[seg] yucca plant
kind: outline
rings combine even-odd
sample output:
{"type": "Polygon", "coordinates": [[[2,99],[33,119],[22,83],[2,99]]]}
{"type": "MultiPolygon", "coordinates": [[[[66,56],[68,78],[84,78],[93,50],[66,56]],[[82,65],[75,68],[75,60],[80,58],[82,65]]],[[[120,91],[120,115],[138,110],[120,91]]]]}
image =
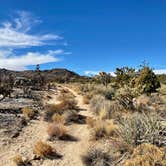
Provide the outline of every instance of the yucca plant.
{"type": "Polygon", "coordinates": [[[143,143],[150,143],[156,145],[160,147],[162,146],[166,146],[166,126],[162,122],[159,117],[156,113],[152,113],[144,114],[146,113],[140,114],[141,113],[136,113],[129,117],[122,120],[121,121],[119,127],[119,133],[120,137],[123,141],[126,144],[134,147],[143,143]]]}

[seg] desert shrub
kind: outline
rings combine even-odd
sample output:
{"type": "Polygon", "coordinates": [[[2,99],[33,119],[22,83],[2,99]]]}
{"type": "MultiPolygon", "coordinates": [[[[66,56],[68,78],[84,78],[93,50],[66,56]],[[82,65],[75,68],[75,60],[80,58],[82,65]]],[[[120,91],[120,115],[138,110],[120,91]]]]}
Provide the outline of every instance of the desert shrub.
{"type": "Polygon", "coordinates": [[[110,166],[113,161],[113,159],[111,155],[107,152],[105,152],[101,149],[100,149],[93,148],[89,149],[86,155],[82,156],[82,160],[85,165],[88,166],[110,166]]]}
{"type": "Polygon", "coordinates": [[[25,166],[25,161],[24,163],[23,159],[21,155],[16,155],[12,158],[14,159],[12,159],[16,166],[25,166]]]}
{"type": "Polygon", "coordinates": [[[72,99],[66,99],[64,98],[59,105],[64,109],[62,110],[67,110],[72,109],[77,110],[78,109],[77,105],[77,101],[71,98],[72,99]]]}
{"type": "Polygon", "coordinates": [[[96,89],[95,88],[94,84],[80,84],[76,87],[76,91],[81,94],[85,94],[86,93],[91,92],[96,89]]]}
{"type": "Polygon", "coordinates": [[[85,104],[89,104],[92,97],[92,95],[88,94],[87,94],[83,96],[83,103],[85,104]]]}
{"type": "Polygon", "coordinates": [[[28,107],[24,107],[22,110],[23,114],[25,117],[25,118],[32,119],[34,116],[35,115],[35,111],[32,109],[28,107]]]}
{"type": "Polygon", "coordinates": [[[78,114],[76,110],[66,110],[63,115],[64,118],[66,123],[77,121],[78,117],[78,114]]]}
{"type": "Polygon", "coordinates": [[[88,121],[89,125],[91,125],[92,129],[91,130],[91,136],[92,140],[97,140],[103,138],[115,136],[118,128],[118,126],[114,124],[112,120],[106,121],[96,120],[92,120],[88,119],[91,121],[88,121]]]}
{"type": "Polygon", "coordinates": [[[157,114],[152,113],[146,114],[142,114],[136,113],[131,116],[124,119],[120,122],[119,129],[119,135],[122,140],[123,140],[124,144],[125,144],[131,147],[134,147],[143,143],[149,143],[154,144],[158,146],[165,146],[166,144],[166,128],[160,120],[157,114]]]}
{"type": "Polygon", "coordinates": [[[62,139],[67,135],[67,131],[66,127],[62,124],[50,124],[48,127],[47,132],[50,138],[55,138],[62,139]]]}
{"type": "Polygon", "coordinates": [[[48,121],[52,120],[52,116],[56,113],[58,114],[62,114],[63,112],[63,106],[62,108],[60,104],[55,104],[57,105],[53,104],[49,104],[45,106],[45,109],[44,120],[48,121]]]}
{"type": "Polygon", "coordinates": [[[106,122],[108,123],[105,123],[104,129],[107,136],[113,136],[115,133],[116,135],[116,133],[118,129],[118,125],[114,124],[113,120],[109,120],[109,121],[106,122]]]}
{"type": "Polygon", "coordinates": [[[142,144],[140,145],[134,149],[134,151],[130,159],[125,162],[125,166],[165,166],[166,164],[166,154],[164,150],[165,149],[158,148],[157,146],[150,144],[142,144]]]}
{"type": "Polygon", "coordinates": [[[120,87],[118,86],[123,86],[130,83],[133,77],[134,75],[135,77],[135,69],[127,67],[124,67],[120,68],[116,68],[116,73],[115,71],[116,76],[115,81],[117,86],[120,87]]]}
{"type": "Polygon", "coordinates": [[[91,139],[94,140],[98,140],[104,137],[105,137],[104,123],[103,122],[98,120],[99,121],[95,121],[97,122],[91,130],[91,139]]]}
{"type": "Polygon", "coordinates": [[[112,100],[115,94],[116,93],[112,90],[113,91],[110,90],[106,90],[108,91],[105,91],[103,95],[104,95],[106,99],[111,100],[112,100]]]}
{"type": "Polygon", "coordinates": [[[91,128],[93,128],[95,126],[96,122],[96,120],[91,117],[87,117],[86,120],[86,124],[91,128]]]}
{"type": "Polygon", "coordinates": [[[99,80],[101,84],[102,84],[107,87],[108,85],[111,81],[111,74],[109,73],[103,72],[99,72],[99,75],[96,76],[96,80],[99,80]]]}
{"type": "Polygon", "coordinates": [[[63,93],[65,92],[62,93],[62,91],[57,97],[57,98],[59,101],[63,101],[64,99],[67,100],[72,100],[70,99],[74,100],[74,95],[68,91],[68,92],[63,93]]]}
{"type": "Polygon", "coordinates": [[[63,99],[65,100],[61,101],[61,103],[57,104],[49,104],[45,106],[45,111],[44,118],[47,122],[48,121],[52,120],[52,116],[56,113],[57,114],[61,114],[59,115],[63,114],[66,110],[74,109],[74,110],[78,109],[77,106],[77,102],[74,100],[67,100],[63,99]]]}
{"type": "Polygon", "coordinates": [[[138,77],[136,78],[135,83],[136,81],[136,86],[139,87],[141,92],[144,93],[151,93],[156,92],[157,89],[160,88],[160,83],[157,77],[153,71],[152,69],[151,69],[147,66],[142,66],[142,67],[139,71],[138,77]]]}
{"type": "Polygon", "coordinates": [[[38,157],[45,158],[43,157],[48,157],[55,153],[56,151],[52,148],[53,147],[48,144],[44,142],[40,141],[38,141],[35,145],[33,151],[34,154],[38,157]]]}
{"type": "Polygon", "coordinates": [[[58,123],[64,124],[65,123],[65,119],[63,115],[57,114],[55,113],[52,117],[52,121],[55,123],[60,124],[58,123]]]}
{"type": "Polygon", "coordinates": [[[110,101],[106,100],[103,96],[96,95],[98,96],[93,97],[91,101],[90,102],[90,110],[97,115],[100,115],[102,119],[103,118],[109,118],[111,113],[111,105],[110,101]]]}

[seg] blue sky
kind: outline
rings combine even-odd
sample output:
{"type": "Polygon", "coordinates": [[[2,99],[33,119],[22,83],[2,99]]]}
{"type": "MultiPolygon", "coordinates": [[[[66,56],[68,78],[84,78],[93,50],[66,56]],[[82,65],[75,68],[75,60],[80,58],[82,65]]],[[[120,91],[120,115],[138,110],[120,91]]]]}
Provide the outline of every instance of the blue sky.
{"type": "Polygon", "coordinates": [[[40,63],[42,69],[59,68],[66,68],[82,74],[89,73],[94,73],[102,70],[109,72],[114,71],[116,67],[127,66],[138,67],[141,62],[145,60],[154,68],[166,73],[166,0],[89,0],[30,0],[26,1],[20,0],[2,0],[0,7],[0,68],[7,67],[5,68],[18,70],[33,69],[36,63],[40,63]]]}

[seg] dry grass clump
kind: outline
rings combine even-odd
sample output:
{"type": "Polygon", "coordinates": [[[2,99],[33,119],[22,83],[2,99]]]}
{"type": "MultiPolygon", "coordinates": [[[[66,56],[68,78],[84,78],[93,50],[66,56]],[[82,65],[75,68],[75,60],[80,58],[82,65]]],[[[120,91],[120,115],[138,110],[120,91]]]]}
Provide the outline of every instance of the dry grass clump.
{"type": "Polygon", "coordinates": [[[32,119],[34,117],[35,113],[36,112],[32,109],[28,107],[24,107],[22,110],[22,112],[25,118],[30,119],[32,119]]]}
{"type": "Polygon", "coordinates": [[[16,155],[12,158],[14,159],[12,159],[16,166],[25,166],[25,162],[23,160],[22,156],[18,154],[19,155],[16,155]]]}
{"type": "Polygon", "coordinates": [[[116,135],[116,133],[118,129],[118,125],[114,124],[113,120],[109,120],[109,122],[108,120],[106,124],[105,122],[105,127],[104,125],[106,135],[109,136],[113,136],[115,133],[116,135]]]}
{"type": "Polygon", "coordinates": [[[111,105],[110,101],[106,100],[103,96],[96,95],[98,96],[94,96],[90,102],[90,110],[97,115],[100,115],[101,119],[105,119],[107,118],[109,119],[111,115],[111,105]]]}
{"type": "Polygon", "coordinates": [[[91,128],[95,127],[96,121],[96,120],[91,117],[87,117],[86,120],[86,124],[91,128]]]}
{"type": "Polygon", "coordinates": [[[60,104],[49,104],[45,106],[45,109],[44,120],[49,121],[53,120],[52,119],[52,117],[55,113],[58,114],[62,114],[63,112],[63,106],[62,108],[60,104]]]}
{"type": "Polygon", "coordinates": [[[45,106],[46,113],[45,111],[44,119],[47,121],[51,121],[52,120],[52,116],[55,114],[59,114],[61,115],[67,110],[74,110],[72,109],[76,110],[78,109],[77,104],[78,103],[74,100],[73,99],[69,100],[63,99],[63,101],[62,101],[58,104],[49,104],[45,106]]]}
{"type": "Polygon", "coordinates": [[[125,144],[133,148],[143,143],[150,143],[159,146],[166,146],[166,127],[160,120],[160,119],[157,114],[152,113],[146,114],[145,114],[136,113],[131,116],[124,119],[120,122],[119,129],[119,135],[122,140],[123,140],[124,144],[125,144]]]}
{"type": "Polygon", "coordinates": [[[78,109],[77,105],[77,101],[71,98],[72,99],[66,99],[64,98],[59,105],[64,109],[62,110],[67,110],[72,109],[77,110],[78,109]]]}
{"type": "Polygon", "coordinates": [[[115,136],[118,129],[118,126],[115,124],[114,124],[112,120],[106,121],[99,120],[93,119],[89,117],[86,119],[86,123],[87,123],[90,128],[91,126],[91,136],[92,140],[96,140],[100,139],[104,137],[107,138],[105,137],[110,137],[115,136]]]}
{"type": "Polygon", "coordinates": [[[83,96],[83,103],[85,104],[89,104],[92,97],[92,95],[88,94],[87,94],[83,96]]]}
{"type": "Polygon", "coordinates": [[[62,139],[67,135],[67,131],[66,127],[62,124],[50,124],[48,127],[47,132],[50,138],[55,138],[62,139]]]}
{"type": "Polygon", "coordinates": [[[88,166],[110,166],[113,161],[113,159],[111,155],[107,152],[105,152],[101,149],[100,149],[93,148],[89,149],[86,155],[82,156],[82,160],[85,165],[88,166]]]}
{"type": "Polygon", "coordinates": [[[48,144],[44,142],[40,141],[38,141],[35,145],[33,151],[34,154],[38,157],[44,158],[45,157],[49,157],[54,154],[56,153],[55,149],[51,148],[53,147],[48,144]]]}
{"type": "Polygon", "coordinates": [[[57,124],[64,124],[65,123],[65,119],[63,115],[57,114],[55,113],[52,117],[52,121],[57,124]]]}
{"type": "Polygon", "coordinates": [[[146,144],[142,144],[135,148],[133,153],[130,159],[125,162],[125,166],[165,166],[166,164],[166,151],[163,151],[165,150],[157,147],[157,146],[150,144],[144,143],[146,144]]]}

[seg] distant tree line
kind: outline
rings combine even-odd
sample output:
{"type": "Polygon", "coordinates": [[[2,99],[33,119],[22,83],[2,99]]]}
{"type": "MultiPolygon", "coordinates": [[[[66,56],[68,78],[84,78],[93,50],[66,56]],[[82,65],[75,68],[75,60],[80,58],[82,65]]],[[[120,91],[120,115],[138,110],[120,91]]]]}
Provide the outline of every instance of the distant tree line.
{"type": "Polygon", "coordinates": [[[138,88],[141,93],[151,93],[156,92],[157,89],[161,87],[159,79],[160,80],[164,81],[163,82],[166,80],[165,78],[166,76],[159,76],[159,78],[147,64],[140,65],[140,68],[137,70],[133,69],[135,68],[124,67],[120,68],[116,68],[115,75],[117,76],[113,77],[112,77],[110,73],[102,72],[98,73],[100,74],[94,77],[94,79],[98,82],[102,83],[103,85],[107,87],[109,83],[114,83],[114,87],[115,86],[118,88],[126,86],[133,88],[138,88]]]}

